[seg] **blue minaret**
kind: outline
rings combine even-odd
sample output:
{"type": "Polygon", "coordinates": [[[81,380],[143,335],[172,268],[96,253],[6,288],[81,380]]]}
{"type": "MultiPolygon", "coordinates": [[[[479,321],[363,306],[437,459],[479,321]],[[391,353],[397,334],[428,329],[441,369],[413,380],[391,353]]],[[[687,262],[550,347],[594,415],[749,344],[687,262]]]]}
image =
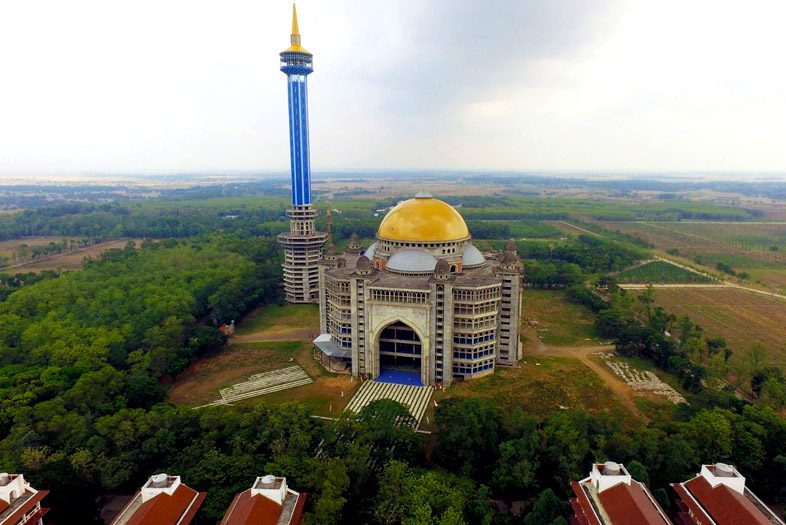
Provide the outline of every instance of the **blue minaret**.
{"type": "Polygon", "coordinates": [[[318,264],[327,234],[315,231],[315,219],[319,213],[311,205],[311,182],[308,119],[307,77],[312,71],[312,54],[301,46],[296,10],[293,4],[291,46],[280,53],[281,71],[287,75],[292,207],[287,212],[290,222],[290,232],[280,234],[277,239],[284,249],[283,275],[286,298],[290,303],[304,303],[317,302],[319,298],[319,287],[318,264]]]}
{"type": "Polygon", "coordinates": [[[292,206],[299,206],[311,204],[310,185],[310,166],[307,91],[307,76],[313,71],[312,64],[312,54],[301,47],[296,9],[293,4],[293,18],[292,23],[291,46],[280,54],[281,60],[281,71],[287,75],[288,85],[288,96],[292,193],[292,206]]]}

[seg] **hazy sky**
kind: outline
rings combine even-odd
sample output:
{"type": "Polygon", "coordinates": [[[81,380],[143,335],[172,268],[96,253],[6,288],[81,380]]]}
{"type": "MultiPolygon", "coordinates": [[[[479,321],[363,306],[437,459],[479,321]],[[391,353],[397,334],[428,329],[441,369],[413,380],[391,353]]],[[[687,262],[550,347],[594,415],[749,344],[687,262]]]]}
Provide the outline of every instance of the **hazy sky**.
{"type": "MultiPolygon", "coordinates": [[[[309,77],[312,163],[315,170],[350,169],[740,170],[786,171],[786,1],[652,0],[432,0],[303,0],[297,3],[304,47],[314,53],[315,73],[309,77]]],[[[285,76],[279,70],[278,53],[289,45],[291,3],[283,0],[128,0],[10,0],[0,5],[0,173],[91,171],[283,170],[289,168],[285,76]]]]}

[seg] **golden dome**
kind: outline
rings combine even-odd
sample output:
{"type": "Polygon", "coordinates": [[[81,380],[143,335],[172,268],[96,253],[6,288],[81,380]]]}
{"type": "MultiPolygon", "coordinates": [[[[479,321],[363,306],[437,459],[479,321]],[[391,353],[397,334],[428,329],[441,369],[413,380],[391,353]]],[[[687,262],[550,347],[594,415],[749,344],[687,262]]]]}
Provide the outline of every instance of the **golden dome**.
{"type": "Polygon", "coordinates": [[[410,242],[445,242],[465,239],[470,236],[467,226],[460,214],[450,205],[427,194],[419,194],[414,198],[401,202],[386,215],[379,227],[377,237],[381,239],[410,242]]]}

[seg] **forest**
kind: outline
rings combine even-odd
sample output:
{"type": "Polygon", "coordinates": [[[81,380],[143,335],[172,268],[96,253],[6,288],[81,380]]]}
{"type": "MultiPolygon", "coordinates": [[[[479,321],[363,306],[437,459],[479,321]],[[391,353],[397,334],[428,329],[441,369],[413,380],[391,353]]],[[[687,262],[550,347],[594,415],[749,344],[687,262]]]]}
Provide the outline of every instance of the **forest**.
{"type": "MultiPolygon", "coordinates": [[[[538,420],[523,410],[502,414],[495,405],[475,399],[443,401],[435,414],[438,430],[434,440],[392,423],[406,409],[387,400],[370,405],[359,416],[343,416],[333,424],[314,419],[299,405],[209,408],[200,411],[175,407],[162,402],[167,382],[196,358],[219,347],[225,341],[215,325],[235,319],[256,304],[278,301],[279,251],[272,239],[215,234],[179,241],[148,242],[105,253],[100,260],[88,262],[83,271],[44,278],[14,290],[0,305],[0,461],[10,470],[24,472],[35,486],[48,488],[52,523],[98,523],[98,502],[103,494],[134,492],[153,471],[177,472],[189,486],[208,492],[201,520],[217,524],[235,493],[245,489],[260,471],[285,475],[293,487],[309,493],[306,516],[309,523],[504,524],[566,523],[569,480],[583,478],[590,462],[608,459],[625,462],[638,479],[649,483],[664,506],[672,504],[666,484],[689,478],[702,462],[723,459],[738,465],[761,496],[774,501],[786,501],[782,480],[786,473],[786,422],[769,406],[738,401],[730,394],[704,392],[674,420],[637,427],[614,414],[563,411],[538,420]],[[524,502],[520,515],[500,511],[513,502],[524,502]]],[[[580,245],[559,253],[591,269],[607,269],[631,255],[615,254],[622,247],[583,239],[580,245]]],[[[624,348],[632,344],[624,329],[616,335],[624,348]]]]}
{"type": "MultiPolygon", "coordinates": [[[[620,354],[644,358],[675,374],[691,394],[691,405],[678,408],[675,419],[641,424],[615,413],[566,410],[535,418],[525,408],[509,413],[479,399],[447,399],[436,410],[437,432],[429,437],[391,422],[408,416],[401,405],[386,401],[376,402],[357,415],[342,415],[335,423],[315,419],[299,404],[214,407],[201,410],[174,407],[164,401],[170,381],[198,358],[222,348],[226,339],[217,326],[240,318],[255,306],[280,302],[281,254],[273,236],[288,227],[281,214],[286,195],[230,199],[215,188],[179,194],[176,199],[105,203],[66,203],[0,216],[0,239],[39,235],[66,236],[95,240],[133,236],[149,240],[104,253],[99,259],[86,261],[81,272],[0,275],[0,462],[8,471],[23,472],[34,486],[47,489],[51,523],[100,523],[98,512],[106,494],[134,493],[151,473],[163,471],[180,475],[188,486],[208,492],[200,523],[218,523],[235,493],[246,489],[256,476],[270,471],[287,477],[292,488],[308,493],[306,520],[313,524],[565,524],[568,513],[569,481],[585,477],[592,461],[612,460],[624,462],[637,479],[648,483],[663,507],[671,508],[673,495],[667,484],[694,476],[702,462],[728,461],[745,473],[752,488],[766,501],[786,505],[786,421],[777,413],[786,403],[786,381],[778,368],[760,366],[744,379],[755,397],[741,401],[731,392],[704,388],[709,370],[723,369],[733,351],[722,341],[705,337],[700,328],[653,305],[651,295],[624,293],[608,275],[649,257],[651,252],[624,237],[568,236],[534,218],[561,218],[580,211],[605,214],[597,205],[558,199],[523,209],[527,196],[472,197],[459,199],[474,235],[491,246],[510,236],[526,237],[518,241],[526,282],[534,288],[567,287],[569,297],[596,312],[598,333],[614,341],[620,354]]],[[[621,208],[616,216],[751,218],[744,210],[669,200],[639,208],[621,208]]],[[[337,243],[354,232],[371,239],[379,221],[370,212],[395,204],[395,199],[348,203],[332,227],[337,243]]]]}

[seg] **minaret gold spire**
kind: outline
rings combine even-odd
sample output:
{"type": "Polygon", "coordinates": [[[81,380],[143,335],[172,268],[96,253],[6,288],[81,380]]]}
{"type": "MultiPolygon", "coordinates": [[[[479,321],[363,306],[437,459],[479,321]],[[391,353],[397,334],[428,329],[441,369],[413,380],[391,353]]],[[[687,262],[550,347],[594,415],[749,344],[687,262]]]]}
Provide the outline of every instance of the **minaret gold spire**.
{"type": "Polygon", "coordinates": [[[294,47],[294,45],[300,45],[300,36],[297,17],[296,5],[293,3],[292,27],[291,36],[291,43],[294,47]]]}
{"type": "Polygon", "coordinates": [[[305,53],[310,54],[308,51],[301,47],[301,36],[299,31],[299,27],[297,17],[296,5],[293,3],[292,19],[291,42],[291,46],[283,52],[288,53],[305,53]]]}

